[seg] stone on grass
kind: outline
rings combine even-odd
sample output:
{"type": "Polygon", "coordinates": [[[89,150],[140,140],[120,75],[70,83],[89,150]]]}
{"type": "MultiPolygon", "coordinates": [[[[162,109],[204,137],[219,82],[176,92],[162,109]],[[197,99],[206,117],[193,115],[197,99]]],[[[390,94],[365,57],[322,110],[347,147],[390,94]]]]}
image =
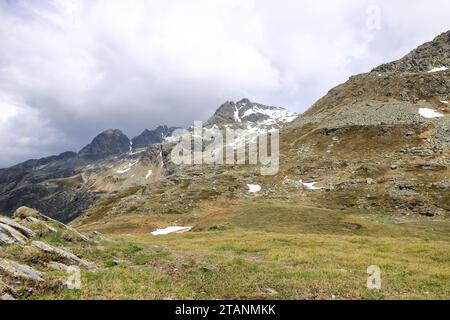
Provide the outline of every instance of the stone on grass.
{"type": "Polygon", "coordinates": [[[13,228],[17,230],[27,237],[30,238],[36,236],[36,233],[32,230],[26,227],[21,225],[13,220],[7,217],[0,216],[0,223],[8,225],[13,228]]]}
{"type": "Polygon", "coordinates": [[[6,259],[0,259],[0,269],[10,276],[16,278],[21,278],[25,280],[38,281],[43,281],[43,274],[29,266],[17,263],[17,262],[6,259]]]}
{"type": "Polygon", "coordinates": [[[6,224],[0,223],[0,241],[10,244],[13,243],[18,243],[22,245],[25,245],[27,241],[27,238],[21,233],[12,227],[6,224]]]}
{"type": "Polygon", "coordinates": [[[6,301],[11,300],[16,300],[13,296],[7,293],[5,295],[4,293],[1,297],[0,295],[0,300],[6,301]]]}
{"type": "Polygon", "coordinates": [[[32,244],[35,247],[45,252],[57,255],[58,256],[74,262],[79,264],[89,269],[91,269],[95,267],[93,263],[80,258],[74,254],[66,250],[60,248],[54,247],[50,245],[40,241],[33,241],[32,244]]]}
{"type": "Polygon", "coordinates": [[[31,217],[40,218],[41,216],[41,214],[37,210],[23,206],[16,210],[13,216],[15,218],[22,219],[26,219],[27,217],[31,217]]]}

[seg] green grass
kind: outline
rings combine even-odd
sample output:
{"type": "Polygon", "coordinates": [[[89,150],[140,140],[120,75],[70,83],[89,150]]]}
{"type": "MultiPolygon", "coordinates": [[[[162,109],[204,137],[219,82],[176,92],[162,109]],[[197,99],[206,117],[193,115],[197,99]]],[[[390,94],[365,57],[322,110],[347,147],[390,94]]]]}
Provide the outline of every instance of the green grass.
{"type": "Polygon", "coordinates": [[[102,269],[100,272],[83,272],[81,277],[82,281],[82,290],[74,290],[64,289],[56,293],[46,293],[40,294],[39,292],[31,298],[36,299],[52,299],[56,298],[61,299],[160,299],[164,297],[167,292],[168,282],[163,274],[151,268],[139,269],[133,268],[126,266],[122,266],[115,268],[102,269]]]}
{"type": "Polygon", "coordinates": [[[46,242],[50,244],[59,244],[61,245],[66,243],[66,240],[59,234],[52,233],[48,233],[39,239],[38,240],[46,242]]]}
{"type": "Polygon", "coordinates": [[[166,246],[171,253],[161,254],[145,249],[131,257],[128,264],[102,269],[94,273],[83,272],[83,289],[77,292],[63,291],[51,296],[38,296],[34,298],[110,298],[145,299],[180,298],[193,299],[224,298],[263,299],[267,298],[286,299],[330,299],[333,295],[340,299],[397,299],[428,298],[447,299],[450,290],[448,264],[450,260],[448,244],[443,242],[429,243],[420,240],[345,236],[308,234],[300,235],[288,235],[235,229],[227,232],[204,232],[192,235],[173,235],[165,238],[151,239],[151,242],[166,246]],[[369,265],[379,265],[382,271],[382,291],[369,291],[365,285],[367,277],[366,270],[369,265]],[[267,294],[268,289],[276,290],[278,294],[274,296],[267,294]]]}
{"type": "MultiPolygon", "coordinates": [[[[353,210],[339,210],[320,208],[288,201],[282,204],[260,199],[242,201],[231,209],[235,212],[225,218],[229,228],[217,231],[205,231],[154,237],[149,234],[123,234],[118,241],[104,242],[94,248],[76,248],[77,252],[86,258],[97,262],[102,268],[95,273],[84,272],[82,277],[83,287],[78,291],[64,290],[50,294],[38,292],[33,298],[84,299],[167,299],[329,299],[333,296],[337,299],[448,299],[450,295],[450,251],[448,225],[444,223],[436,229],[433,221],[429,224],[412,220],[408,223],[396,224],[385,220],[385,212],[360,212],[353,210]],[[374,264],[381,268],[382,290],[370,290],[366,288],[367,268],[374,264]],[[351,229],[344,227],[343,222],[360,224],[361,228],[351,229]],[[116,258],[124,261],[117,266],[111,262],[116,258]]],[[[203,224],[207,223],[202,213],[203,224]]]]}

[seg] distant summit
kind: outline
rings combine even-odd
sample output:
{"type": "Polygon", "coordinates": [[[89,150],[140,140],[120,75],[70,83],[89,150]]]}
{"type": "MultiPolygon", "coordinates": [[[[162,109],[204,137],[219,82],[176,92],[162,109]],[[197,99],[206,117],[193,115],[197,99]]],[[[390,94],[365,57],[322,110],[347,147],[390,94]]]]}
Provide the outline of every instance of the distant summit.
{"type": "Polygon", "coordinates": [[[438,72],[447,70],[450,66],[450,31],[447,31],[436,37],[435,39],[420,46],[399,60],[384,64],[372,70],[372,72],[382,73],[385,72],[411,73],[426,72],[438,72]]]}
{"type": "Polygon", "coordinates": [[[114,155],[120,154],[128,151],[130,146],[130,142],[129,138],[118,129],[108,129],[100,134],[94,138],[92,142],[83,148],[78,154],[80,158],[92,160],[98,160],[109,156],[114,155]]]}
{"type": "Polygon", "coordinates": [[[263,104],[252,102],[248,99],[245,98],[237,102],[227,101],[221,105],[210,119],[206,122],[206,126],[215,125],[236,124],[248,122],[253,123],[259,123],[267,125],[279,125],[293,121],[298,115],[283,108],[263,105],[263,104]]]}
{"type": "Polygon", "coordinates": [[[137,136],[132,139],[132,148],[145,148],[152,144],[164,142],[165,138],[170,137],[175,130],[179,128],[175,127],[168,127],[165,125],[163,126],[158,126],[156,129],[152,130],[145,129],[141,134],[137,136]]]}

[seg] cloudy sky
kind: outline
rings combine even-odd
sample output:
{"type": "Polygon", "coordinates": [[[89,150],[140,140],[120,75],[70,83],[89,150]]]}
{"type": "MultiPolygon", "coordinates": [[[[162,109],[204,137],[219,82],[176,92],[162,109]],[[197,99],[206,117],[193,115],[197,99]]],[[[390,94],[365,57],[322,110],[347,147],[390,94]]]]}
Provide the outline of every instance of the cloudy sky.
{"type": "Polygon", "coordinates": [[[141,0],[0,0],[0,149],[0,168],[29,158],[40,157],[68,150],[77,151],[97,134],[107,128],[120,128],[130,137],[148,128],[161,124],[188,126],[195,120],[206,120],[222,102],[246,97],[261,103],[286,107],[293,111],[302,112],[335,85],[344,81],[352,74],[364,72],[382,63],[399,58],[420,44],[449,29],[450,2],[446,0],[345,0],[340,1],[324,0],[141,0]]]}

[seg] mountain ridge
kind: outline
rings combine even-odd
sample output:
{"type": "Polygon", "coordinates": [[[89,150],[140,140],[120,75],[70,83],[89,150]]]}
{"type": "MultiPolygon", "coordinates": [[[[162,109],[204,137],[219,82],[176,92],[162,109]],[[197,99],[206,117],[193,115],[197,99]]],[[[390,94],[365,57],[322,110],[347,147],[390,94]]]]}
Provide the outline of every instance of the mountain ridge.
{"type": "MultiPolygon", "coordinates": [[[[140,186],[148,184],[159,176],[164,167],[170,167],[169,155],[171,143],[165,146],[166,140],[178,127],[159,126],[152,130],[146,129],[139,135],[130,140],[120,129],[107,129],[99,134],[77,153],[73,152],[66,152],[56,156],[52,156],[40,159],[32,159],[5,169],[0,169],[0,210],[10,214],[21,205],[33,207],[47,213],[50,217],[67,222],[77,217],[101,197],[112,192],[135,186],[140,186]],[[131,174],[132,170],[143,170],[139,175],[131,174]]],[[[253,123],[258,124],[257,120],[263,121],[270,118],[261,114],[259,117],[244,119],[247,124],[253,123]]],[[[269,107],[252,103],[250,107],[257,106],[265,110],[286,110],[281,108],[269,107]]],[[[271,125],[282,126],[284,122],[272,121],[271,125]]]]}
{"type": "MultiPolygon", "coordinates": [[[[280,174],[289,181],[295,179],[308,183],[319,181],[324,189],[335,190],[336,197],[343,197],[348,188],[362,188],[359,184],[352,184],[362,172],[382,172],[394,180],[378,182],[387,190],[392,190],[391,194],[384,195],[371,184],[364,188],[377,195],[370,201],[359,197],[361,193],[359,189],[351,199],[363,206],[379,206],[407,212],[420,207],[410,205],[412,200],[398,193],[398,188],[404,188],[394,181],[400,178],[413,185],[411,171],[421,175],[427,173],[429,177],[426,183],[442,185],[448,175],[448,161],[446,157],[450,144],[449,107],[444,102],[449,100],[450,80],[448,69],[430,72],[429,67],[437,68],[435,54],[440,54],[447,45],[447,32],[397,61],[385,65],[384,69],[394,71],[385,73],[371,72],[350,77],[348,81],[332,89],[301,116],[281,108],[262,105],[244,98],[236,102],[228,101],[221,105],[206,123],[207,126],[234,126],[251,128],[256,126],[281,128],[281,146],[280,173],[272,178],[274,191],[285,187],[278,181],[280,174]],[[404,65],[420,65],[423,71],[414,73],[404,72],[404,65]],[[427,119],[420,110],[438,114],[437,118],[427,119]],[[352,135],[360,137],[358,141],[352,141],[352,135]],[[390,173],[384,169],[394,167],[390,173]]],[[[207,182],[214,178],[217,183],[226,177],[221,175],[215,176],[212,168],[203,168],[204,172],[196,173],[201,168],[177,167],[171,164],[169,157],[173,143],[160,141],[137,153],[130,149],[130,139],[119,130],[110,129],[100,134],[78,154],[79,162],[72,158],[73,154],[41,170],[28,170],[3,171],[0,180],[0,210],[12,211],[19,205],[33,205],[55,217],[63,210],[64,219],[68,219],[69,213],[61,207],[71,207],[70,219],[79,215],[87,208],[95,208],[96,199],[132,188],[151,190],[150,185],[177,184],[180,178],[200,182],[199,176],[207,182]],[[40,202],[44,195],[52,200],[45,204],[40,202]],[[78,206],[82,209],[76,209],[79,199],[87,200],[78,206]],[[55,202],[54,195],[60,204],[54,208],[55,202]],[[110,140],[114,150],[108,150],[110,140]],[[30,198],[23,197],[25,189],[30,198]]],[[[420,191],[421,215],[441,215],[447,208],[446,202],[436,198],[440,191],[420,191]]],[[[170,208],[157,203],[154,210],[184,212],[188,198],[179,195],[176,199],[166,195],[172,204],[170,208]]],[[[243,177],[235,177],[236,185],[211,194],[222,194],[241,197],[239,183],[243,183],[245,176],[254,174],[251,167],[243,177]]],[[[311,196],[321,202],[328,200],[319,192],[311,196]]],[[[372,173],[365,178],[374,180],[377,176],[372,173]]],[[[341,203],[339,199],[328,195],[329,199],[341,203]]],[[[155,132],[170,130],[167,126],[155,132]]],[[[446,61],[446,56],[438,62],[446,61]]],[[[144,197],[133,195],[138,199],[144,197]]]]}

